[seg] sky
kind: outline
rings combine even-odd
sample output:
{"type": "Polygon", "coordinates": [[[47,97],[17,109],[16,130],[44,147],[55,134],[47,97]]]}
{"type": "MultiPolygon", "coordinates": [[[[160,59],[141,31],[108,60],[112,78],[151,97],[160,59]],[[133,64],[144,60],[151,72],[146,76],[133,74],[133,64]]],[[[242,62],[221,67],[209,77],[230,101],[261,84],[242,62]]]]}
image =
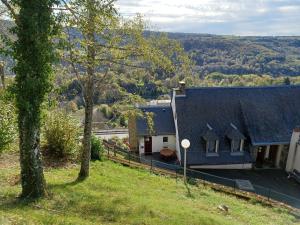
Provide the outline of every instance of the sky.
{"type": "Polygon", "coordinates": [[[233,35],[250,36],[254,35],[263,36],[274,36],[281,35],[285,36],[300,35],[300,0],[117,0],[117,6],[122,15],[126,17],[131,17],[138,13],[142,14],[146,21],[150,23],[153,30],[172,32],[201,33],[229,35],[233,35]]]}

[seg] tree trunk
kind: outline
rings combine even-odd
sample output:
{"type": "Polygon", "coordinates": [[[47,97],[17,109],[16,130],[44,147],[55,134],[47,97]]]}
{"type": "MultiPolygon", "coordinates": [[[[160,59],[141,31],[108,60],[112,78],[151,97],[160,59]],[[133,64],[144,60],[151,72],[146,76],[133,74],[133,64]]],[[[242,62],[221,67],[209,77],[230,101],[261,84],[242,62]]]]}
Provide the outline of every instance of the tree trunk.
{"type": "Polygon", "coordinates": [[[20,145],[20,154],[21,176],[22,190],[21,197],[28,198],[37,198],[45,195],[45,182],[43,172],[43,170],[40,153],[40,128],[39,124],[36,124],[24,114],[19,115],[20,145]]]}
{"type": "MultiPolygon", "coordinates": [[[[81,167],[78,179],[84,179],[88,177],[89,176],[89,172],[91,153],[91,144],[92,126],[93,106],[93,95],[92,93],[93,87],[90,87],[90,88],[85,95],[85,112],[84,131],[84,135],[82,143],[83,148],[82,152],[81,161],[81,167]]],[[[90,85],[94,86],[93,84],[90,85]]]]}
{"type": "Polygon", "coordinates": [[[0,61],[0,76],[3,90],[4,88],[5,90],[5,78],[4,67],[4,63],[3,65],[0,61]]]}
{"type": "Polygon", "coordinates": [[[91,153],[91,142],[92,128],[93,106],[94,83],[95,73],[95,15],[95,9],[94,11],[95,4],[95,0],[89,0],[87,4],[89,21],[88,19],[87,45],[88,43],[87,50],[87,78],[84,86],[85,112],[84,134],[83,141],[83,145],[81,163],[81,167],[78,178],[81,180],[86,178],[89,176],[89,172],[91,153]]]}

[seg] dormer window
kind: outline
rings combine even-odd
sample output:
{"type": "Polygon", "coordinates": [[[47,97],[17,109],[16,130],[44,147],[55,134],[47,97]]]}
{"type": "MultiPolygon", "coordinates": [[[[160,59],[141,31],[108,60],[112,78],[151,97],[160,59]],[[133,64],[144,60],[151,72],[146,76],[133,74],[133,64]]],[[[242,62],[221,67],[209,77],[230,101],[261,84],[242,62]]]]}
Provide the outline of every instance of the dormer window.
{"type": "Polygon", "coordinates": [[[235,125],[231,123],[230,125],[230,129],[228,131],[226,136],[227,136],[230,141],[231,145],[231,151],[233,154],[238,153],[242,153],[244,149],[244,143],[245,137],[238,129],[235,125]]]}
{"type": "Polygon", "coordinates": [[[238,140],[231,140],[231,151],[234,152],[240,152],[238,151],[242,152],[244,147],[244,140],[242,139],[238,140]]]}
{"type": "Polygon", "coordinates": [[[212,141],[206,141],[206,152],[209,153],[217,153],[218,151],[219,144],[219,140],[214,140],[216,141],[210,140],[212,141]]]}
{"type": "Polygon", "coordinates": [[[216,156],[218,155],[219,145],[219,138],[215,132],[214,131],[212,127],[208,124],[207,125],[207,130],[203,136],[201,137],[205,140],[206,148],[206,152],[207,156],[216,156]]]}

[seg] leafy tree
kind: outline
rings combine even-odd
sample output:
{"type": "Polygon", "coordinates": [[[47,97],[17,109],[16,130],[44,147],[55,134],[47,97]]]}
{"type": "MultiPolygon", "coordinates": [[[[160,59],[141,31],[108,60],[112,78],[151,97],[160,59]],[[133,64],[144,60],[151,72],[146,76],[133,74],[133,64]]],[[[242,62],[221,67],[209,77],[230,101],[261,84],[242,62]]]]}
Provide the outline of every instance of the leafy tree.
{"type": "Polygon", "coordinates": [[[120,71],[122,68],[127,67],[137,70],[146,70],[153,74],[159,74],[166,77],[177,72],[182,74],[189,70],[189,60],[178,42],[170,39],[165,35],[152,32],[145,32],[146,28],[145,24],[140,16],[132,20],[125,20],[119,16],[114,6],[114,0],[72,0],[67,2],[63,1],[69,12],[66,17],[65,25],[67,24],[65,39],[69,50],[67,56],[63,50],[63,56],[65,56],[69,63],[70,71],[75,74],[80,83],[80,87],[83,94],[85,105],[85,116],[83,146],[81,165],[79,179],[83,179],[89,176],[89,169],[91,145],[93,101],[93,96],[95,88],[104,92],[115,84],[115,78],[112,71],[120,71]]]}
{"type": "Polygon", "coordinates": [[[41,108],[46,95],[50,89],[51,85],[50,79],[52,71],[51,64],[53,60],[53,53],[51,37],[54,33],[54,20],[52,7],[59,1],[53,0],[12,0],[14,1],[0,0],[7,8],[14,19],[16,25],[12,30],[17,38],[13,45],[13,56],[16,62],[14,69],[16,76],[15,92],[16,94],[16,104],[18,111],[18,121],[20,145],[20,153],[21,175],[22,192],[21,197],[28,198],[36,198],[45,195],[45,182],[40,154],[40,137],[41,115],[41,108]]]}

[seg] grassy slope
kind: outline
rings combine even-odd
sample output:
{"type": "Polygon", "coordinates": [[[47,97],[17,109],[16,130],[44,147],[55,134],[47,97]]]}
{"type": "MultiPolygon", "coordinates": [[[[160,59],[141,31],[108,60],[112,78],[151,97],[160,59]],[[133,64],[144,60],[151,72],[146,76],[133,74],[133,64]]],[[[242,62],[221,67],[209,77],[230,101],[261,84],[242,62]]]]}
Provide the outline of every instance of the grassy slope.
{"type": "Polygon", "coordinates": [[[296,224],[295,218],[283,210],[263,206],[259,204],[249,203],[221,193],[217,193],[203,186],[190,186],[190,196],[183,183],[174,179],[150,174],[146,171],[131,169],[108,161],[92,163],[91,170],[92,175],[89,179],[81,183],[74,183],[78,170],[77,166],[66,169],[53,169],[45,171],[50,191],[49,198],[27,205],[16,202],[16,197],[20,190],[20,185],[13,185],[18,170],[17,166],[8,167],[0,165],[0,224],[127,224],[151,224],[155,225],[162,224],[176,224],[181,225],[186,224],[190,225],[197,224],[284,224],[296,224]],[[219,204],[227,204],[231,211],[227,214],[216,209],[219,204]]]}

